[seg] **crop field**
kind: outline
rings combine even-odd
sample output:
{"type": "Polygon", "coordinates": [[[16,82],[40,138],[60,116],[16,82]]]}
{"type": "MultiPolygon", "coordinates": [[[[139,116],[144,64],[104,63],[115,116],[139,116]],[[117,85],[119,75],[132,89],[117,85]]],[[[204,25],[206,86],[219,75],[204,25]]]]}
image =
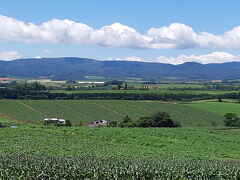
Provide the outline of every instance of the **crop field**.
{"type": "Polygon", "coordinates": [[[240,103],[228,101],[221,102],[213,101],[198,101],[189,103],[150,101],[103,100],[0,100],[0,123],[5,124],[17,122],[15,128],[8,126],[0,129],[0,179],[177,179],[240,179],[240,130],[235,128],[227,128],[223,126],[223,115],[228,112],[235,112],[239,114],[240,103]],[[98,119],[113,120],[120,120],[127,115],[134,119],[151,114],[158,111],[165,111],[182,124],[183,128],[112,128],[108,127],[96,128],[84,126],[63,127],[45,126],[41,125],[44,117],[52,117],[68,119],[73,122],[81,122],[88,123],[98,119]]]}
{"type": "Polygon", "coordinates": [[[240,174],[240,161],[235,159],[240,159],[239,151],[240,145],[240,136],[239,132],[232,129],[206,128],[103,128],[75,127],[63,128],[26,125],[19,125],[18,128],[2,128],[0,132],[1,145],[0,152],[0,179],[16,179],[16,177],[23,179],[87,179],[238,179],[240,174]]]}
{"type": "Polygon", "coordinates": [[[238,113],[236,114],[240,115],[240,103],[236,102],[221,102],[223,103],[208,101],[196,101],[198,102],[194,102],[190,104],[187,104],[192,107],[201,108],[201,109],[221,115],[223,115],[230,112],[234,113],[238,113]]]}
{"type": "Polygon", "coordinates": [[[119,157],[132,158],[137,158],[176,159],[208,159],[213,160],[240,159],[239,149],[240,147],[240,133],[235,129],[211,128],[93,128],[82,126],[84,127],[55,127],[32,125],[19,125],[18,128],[1,128],[0,135],[1,143],[0,154],[25,155],[37,155],[41,156],[45,155],[62,157],[67,156],[79,156],[110,157],[121,158],[119,157]]]}
{"type": "Polygon", "coordinates": [[[99,179],[97,180],[105,179],[156,179],[163,180],[170,179],[174,180],[185,179],[240,179],[240,162],[236,161],[217,161],[195,160],[145,160],[138,160],[107,158],[95,158],[91,157],[83,158],[70,157],[66,158],[47,157],[23,156],[0,156],[1,160],[0,167],[0,179],[14,179],[17,177],[23,179],[99,179]]]}
{"type": "Polygon", "coordinates": [[[11,120],[3,117],[0,117],[0,123],[11,122],[13,122],[11,120]]]}
{"type": "Polygon", "coordinates": [[[42,123],[43,118],[50,117],[62,118],[71,120],[73,122],[81,122],[88,123],[93,121],[102,119],[107,120],[116,120],[118,121],[122,119],[127,115],[134,119],[144,116],[146,116],[158,111],[163,111],[167,112],[171,115],[173,119],[180,122],[184,126],[221,126],[223,123],[223,115],[221,114],[210,111],[201,107],[194,106],[194,104],[189,105],[187,104],[179,104],[171,102],[149,101],[135,101],[113,100],[0,100],[0,113],[8,117],[13,120],[21,122],[42,123]]]}

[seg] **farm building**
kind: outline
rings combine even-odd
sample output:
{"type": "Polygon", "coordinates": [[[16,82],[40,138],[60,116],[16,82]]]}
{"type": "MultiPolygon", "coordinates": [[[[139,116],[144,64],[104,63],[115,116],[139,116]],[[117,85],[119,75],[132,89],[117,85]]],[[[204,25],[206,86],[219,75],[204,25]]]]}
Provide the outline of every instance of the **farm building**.
{"type": "Polygon", "coordinates": [[[51,118],[44,118],[44,120],[43,120],[45,125],[52,124],[58,126],[64,126],[66,122],[65,119],[51,118]]]}
{"type": "Polygon", "coordinates": [[[90,127],[99,127],[104,126],[108,124],[108,121],[104,120],[100,120],[96,121],[92,122],[94,123],[87,125],[90,127]]]}

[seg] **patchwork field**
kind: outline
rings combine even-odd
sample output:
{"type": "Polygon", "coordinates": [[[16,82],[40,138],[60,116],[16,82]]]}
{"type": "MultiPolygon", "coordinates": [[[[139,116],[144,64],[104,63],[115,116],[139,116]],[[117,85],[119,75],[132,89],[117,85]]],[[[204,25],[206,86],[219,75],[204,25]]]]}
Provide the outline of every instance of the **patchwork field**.
{"type": "MultiPolygon", "coordinates": [[[[102,119],[107,120],[120,120],[127,115],[134,119],[136,119],[142,116],[146,116],[158,111],[166,111],[171,115],[173,119],[180,122],[184,126],[221,126],[223,123],[224,110],[222,108],[220,113],[215,112],[214,109],[216,105],[215,103],[189,104],[179,104],[171,102],[167,103],[158,101],[141,101],[107,100],[0,100],[0,116],[5,116],[5,118],[21,122],[42,123],[43,118],[50,117],[62,118],[71,120],[73,122],[83,122],[88,123],[93,121],[102,119]]],[[[226,103],[226,107],[230,106],[234,106],[236,112],[240,104],[226,103]]],[[[226,108],[226,112],[232,112],[230,107],[226,108]]],[[[223,103],[219,105],[225,104],[223,103]]]]}

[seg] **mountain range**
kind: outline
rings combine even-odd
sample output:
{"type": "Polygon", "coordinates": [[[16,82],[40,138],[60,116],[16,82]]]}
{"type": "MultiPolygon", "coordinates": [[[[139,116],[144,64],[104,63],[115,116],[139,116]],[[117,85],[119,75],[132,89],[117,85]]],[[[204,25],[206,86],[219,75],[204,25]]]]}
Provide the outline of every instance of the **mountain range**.
{"type": "Polygon", "coordinates": [[[102,76],[106,78],[112,79],[141,78],[147,80],[174,79],[189,80],[202,80],[233,79],[240,78],[240,62],[234,62],[218,64],[217,63],[211,64],[202,64],[194,62],[188,62],[183,64],[177,65],[159,63],[145,62],[121,61],[103,61],[84,58],[66,57],[64,58],[45,58],[37,59],[33,58],[25,59],[20,59],[9,61],[0,61],[0,77],[36,78],[42,77],[45,78],[58,79],[75,80],[84,79],[85,76],[102,76]]]}

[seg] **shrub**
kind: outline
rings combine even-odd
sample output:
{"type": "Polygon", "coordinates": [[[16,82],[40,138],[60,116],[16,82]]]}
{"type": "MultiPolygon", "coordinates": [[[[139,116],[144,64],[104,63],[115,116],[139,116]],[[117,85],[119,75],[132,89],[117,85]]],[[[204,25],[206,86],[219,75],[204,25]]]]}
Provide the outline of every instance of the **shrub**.
{"type": "Polygon", "coordinates": [[[70,120],[66,120],[65,125],[66,126],[72,126],[72,124],[70,120]]]}
{"type": "Polygon", "coordinates": [[[139,123],[141,123],[137,125],[140,127],[180,127],[180,123],[174,122],[170,116],[167,112],[159,112],[155,113],[149,117],[144,117],[140,118],[139,123]]]}
{"type": "Polygon", "coordinates": [[[122,121],[119,122],[119,126],[122,127],[134,127],[135,126],[133,121],[129,116],[125,116],[122,121]]]}
{"type": "Polygon", "coordinates": [[[109,127],[117,127],[118,126],[118,122],[116,121],[112,121],[114,120],[108,122],[108,124],[109,127]]]}
{"type": "Polygon", "coordinates": [[[1,122],[0,124],[0,128],[4,128],[5,127],[1,122]]]}
{"type": "Polygon", "coordinates": [[[166,112],[158,112],[148,117],[141,117],[137,120],[133,120],[128,116],[124,117],[122,121],[119,122],[115,121],[109,121],[109,122],[108,126],[113,127],[181,127],[181,125],[179,122],[173,121],[169,114],[166,112]]]}
{"type": "Polygon", "coordinates": [[[240,119],[237,115],[236,113],[226,113],[224,117],[225,117],[225,118],[224,122],[225,126],[238,127],[240,127],[240,119]]]}

